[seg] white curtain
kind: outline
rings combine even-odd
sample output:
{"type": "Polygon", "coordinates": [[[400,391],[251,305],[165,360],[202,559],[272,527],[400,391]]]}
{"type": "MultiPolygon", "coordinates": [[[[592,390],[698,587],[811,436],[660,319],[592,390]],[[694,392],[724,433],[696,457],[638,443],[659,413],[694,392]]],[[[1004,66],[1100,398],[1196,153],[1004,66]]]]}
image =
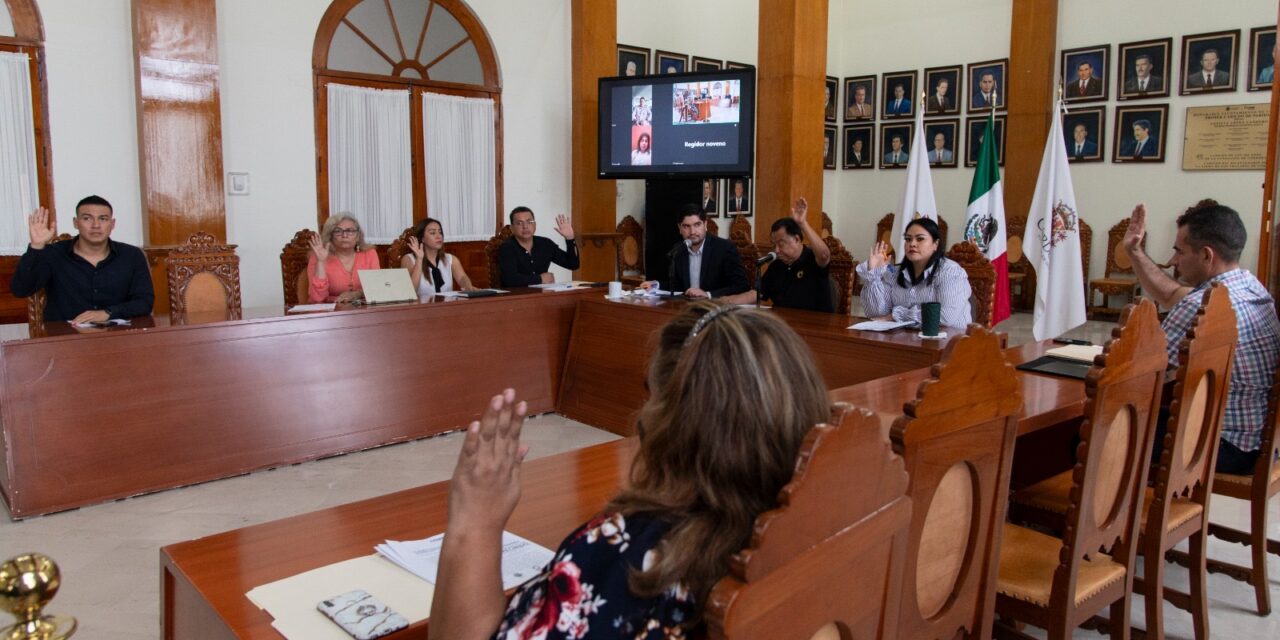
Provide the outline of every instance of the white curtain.
{"type": "Polygon", "coordinates": [[[366,241],[373,243],[388,243],[396,239],[413,221],[410,115],[409,90],[382,90],[336,84],[328,84],[328,163],[330,213],[351,212],[364,227],[366,241]]]}
{"type": "Polygon", "coordinates": [[[441,220],[448,241],[486,240],[492,236],[496,207],[495,117],[493,100],[423,93],[424,144],[428,209],[431,217],[441,220]]]}
{"type": "Polygon", "coordinates": [[[26,219],[33,209],[40,206],[38,187],[38,170],[34,132],[35,130],[28,54],[22,53],[0,52],[0,255],[19,255],[24,253],[29,240],[26,219]]]}

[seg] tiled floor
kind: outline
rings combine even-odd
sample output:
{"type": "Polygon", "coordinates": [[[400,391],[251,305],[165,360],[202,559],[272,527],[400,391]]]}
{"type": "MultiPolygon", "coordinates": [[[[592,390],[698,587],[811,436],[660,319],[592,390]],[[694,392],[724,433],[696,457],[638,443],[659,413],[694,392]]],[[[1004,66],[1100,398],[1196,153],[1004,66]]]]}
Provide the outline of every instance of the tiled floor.
{"type": "MultiPolygon", "coordinates": [[[[449,478],[461,438],[453,434],[292,466],[13,523],[0,507],[0,555],[6,557],[35,550],[53,557],[62,567],[65,584],[48,611],[78,616],[81,628],[76,638],[120,640],[158,637],[159,547],[171,543],[358,500],[449,478]]],[[[1280,613],[1263,619],[1252,612],[1253,594],[1246,586],[1219,576],[1211,576],[1212,635],[1216,638],[1280,638],[1280,613]]],[[[550,455],[614,439],[609,434],[551,414],[531,419],[524,432],[532,457],[550,455]]],[[[1221,498],[1213,504],[1213,519],[1242,526],[1248,521],[1245,504],[1221,498]]],[[[997,328],[1010,334],[1011,345],[1030,340],[1031,316],[1020,313],[997,328]]],[[[1167,635],[1171,638],[1192,638],[1189,615],[1167,606],[1167,635]]],[[[1110,324],[1092,321],[1069,335],[1101,342],[1109,335],[1110,324]]],[[[1248,562],[1245,548],[1213,541],[1212,555],[1238,562],[1248,562]]],[[[1280,559],[1270,557],[1273,599],[1280,609],[1280,559]]],[[[1169,571],[1169,583],[1186,590],[1186,571],[1174,566],[1169,571]]],[[[1271,538],[1280,538],[1280,502],[1273,501],[1271,538]]],[[[1142,625],[1141,607],[1135,609],[1135,622],[1142,625]]],[[[1093,632],[1079,632],[1078,637],[1098,637],[1093,632]]]]}

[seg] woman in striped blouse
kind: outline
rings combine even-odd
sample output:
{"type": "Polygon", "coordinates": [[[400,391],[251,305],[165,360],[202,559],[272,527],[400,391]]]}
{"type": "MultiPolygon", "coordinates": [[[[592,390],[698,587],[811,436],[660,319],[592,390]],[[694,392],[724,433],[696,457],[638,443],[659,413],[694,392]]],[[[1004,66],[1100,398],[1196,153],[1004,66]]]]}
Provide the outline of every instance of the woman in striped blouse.
{"type": "Polygon", "coordinates": [[[966,271],[959,264],[945,258],[941,249],[939,228],[933,219],[919,218],[909,224],[904,234],[904,257],[897,266],[889,264],[887,257],[889,247],[881,241],[873,247],[870,258],[856,267],[863,284],[861,297],[865,314],[872,319],[920,322],[920,305],[929,302],[941,303],[941,325],[953,327],[964,327],[973,321],[970,303],[971,290],[966,271]]]}

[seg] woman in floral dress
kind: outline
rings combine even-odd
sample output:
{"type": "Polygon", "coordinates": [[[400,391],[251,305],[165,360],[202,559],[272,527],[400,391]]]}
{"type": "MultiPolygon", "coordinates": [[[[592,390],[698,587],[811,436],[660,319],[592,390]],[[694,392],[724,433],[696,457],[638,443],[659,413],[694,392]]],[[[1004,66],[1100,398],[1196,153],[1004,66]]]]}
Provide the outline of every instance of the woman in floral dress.
{"type": "Polygon", "coordinates": [[[775,507],[778,492],[791,479],[798,452],[808,430],[831,417],[825,385],[804,342],[781,321],[761,311],[704,301],[691,304],[662,329],[647,379],[651,395],[636,420],[640,446],[632,466],[629,485],[600,514],[568,535],[543,573],[521,586],[508,603],[503,594],[500,577],[501,535],[520,494],[519,468],[527,449],[518,443],[526,406],[510,388],[492,399],[481,420],[469,426],[451,485],[449,517],[430,620],[432,640],[500,639],[517,640],[620,638],[631,640],[681,639],[701,634],[702,611],[712,587],[727,572],[729,556],[746,546],[757,514],[775,507]]]}

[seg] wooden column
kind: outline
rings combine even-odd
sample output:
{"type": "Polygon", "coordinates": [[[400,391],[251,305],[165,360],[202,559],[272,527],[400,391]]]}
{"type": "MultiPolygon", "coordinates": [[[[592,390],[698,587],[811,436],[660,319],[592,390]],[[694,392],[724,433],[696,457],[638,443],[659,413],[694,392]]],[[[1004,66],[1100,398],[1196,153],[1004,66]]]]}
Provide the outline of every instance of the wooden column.
{"type": "Polygon", "coordinates": [[[1003,179],[1006,215],[1008,219],[1025,219],[1031,203],[1049,129],[1055,101],[1057,81],[1049,78],[1046,70],[1055,69],[1058,0],[1013,0],[1010,40],[1010,59],[1006,95],[1009,107],[1006,128],[1006,161],[1003,179]]]}
{"type": "Polygon", "coordinates": [[[589,234],[608,234],[616,230],[616,202],[615,181],[597,179],[598,109],[598,78],[616,75],[617,9],[616,0],[572,0],[571,15],[572,122],[571,209],[581,255],[581,267],[576,277],[589,280],[613,280],[615,276],[616,256],[613,242],[583,237],[589,234]]]}
{"type": "Polygon", "coordinates": [[[804,195],[809,201],[809,223],[817,229],[821,224],[823,183],[824,89],[827,59],[828,0],[760,0],[756,104],[755,242],[769,244],[769,224],[788,214],[793,199],[804,195]]]}
{"type": "Polygon", "coordinates": [[[1259,250],[1258,261],[1254,272],[1262,283],[1268,287],[1273,297],[1280,302],[1280,238],[1274,233],[1278,178],[1280,178],[1280,82],[1273,82],[1270,94],[1270,112],[1266,166],[1264,176],[1261,219],[1259,237],[1259,250]]]}
{"type": "Polygon", "coordinates": [[[146,246],[158,248],[182,244],[194,231],[208,231],[220,242],[226,242],[225,205],[223,193],[223,162],[220,118],[219,73],[215,0],[132,0],[142,209],[146,246]]]}

